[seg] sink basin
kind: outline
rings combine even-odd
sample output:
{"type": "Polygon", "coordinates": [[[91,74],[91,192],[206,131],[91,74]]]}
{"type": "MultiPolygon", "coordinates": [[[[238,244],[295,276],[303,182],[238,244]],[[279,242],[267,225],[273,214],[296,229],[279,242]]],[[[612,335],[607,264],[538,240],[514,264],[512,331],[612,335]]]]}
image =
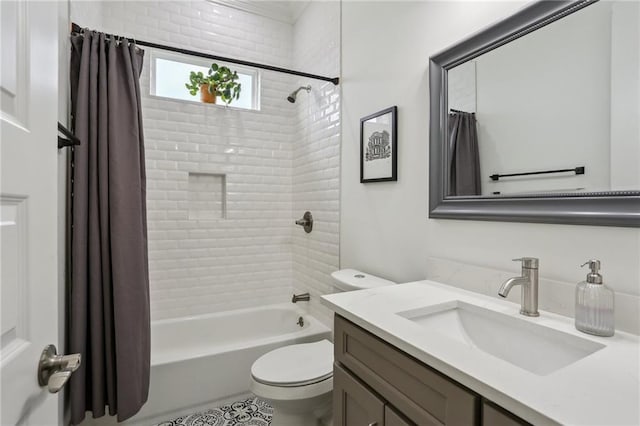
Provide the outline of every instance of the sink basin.
{"type": "Polygon", "coordinates": [[[581,359],[605,347],[605,345],[536,324],[531,321],[487,309],[461,301],[454,301],[432,306],[396,313],[430,331],[441,335],[471,348],[491,355],[540,376],[548,375],[581,359]]]}

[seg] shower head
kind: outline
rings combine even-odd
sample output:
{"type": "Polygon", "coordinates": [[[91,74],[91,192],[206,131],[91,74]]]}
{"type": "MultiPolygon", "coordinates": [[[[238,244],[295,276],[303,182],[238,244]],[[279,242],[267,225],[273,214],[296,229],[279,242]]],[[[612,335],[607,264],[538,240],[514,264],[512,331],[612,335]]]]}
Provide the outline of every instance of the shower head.
{"type": "Polygon", "coordinates": [[[311,86],[309,85],[305,86],[301,86],[293,92],[287,97],[287,100],[292,103],[295,103],[297,95],[300,90],[305,90],[308,92],[312,91],[311,90],[311,86]]]}

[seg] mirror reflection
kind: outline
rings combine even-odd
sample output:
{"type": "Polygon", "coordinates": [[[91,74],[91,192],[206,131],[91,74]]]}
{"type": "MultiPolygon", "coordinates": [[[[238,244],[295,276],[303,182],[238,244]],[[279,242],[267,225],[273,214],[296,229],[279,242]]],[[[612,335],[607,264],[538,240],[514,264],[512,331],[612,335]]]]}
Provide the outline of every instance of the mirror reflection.
{"type": "Polygon", "coordinates": [[[484,196],[535,193],[561,193],[640,190],[640,85],[640,3],[624,1],[600,1],[533,32],[448,70],[448,106],[449,112],[446,193],[450,196],[484,196]]]}

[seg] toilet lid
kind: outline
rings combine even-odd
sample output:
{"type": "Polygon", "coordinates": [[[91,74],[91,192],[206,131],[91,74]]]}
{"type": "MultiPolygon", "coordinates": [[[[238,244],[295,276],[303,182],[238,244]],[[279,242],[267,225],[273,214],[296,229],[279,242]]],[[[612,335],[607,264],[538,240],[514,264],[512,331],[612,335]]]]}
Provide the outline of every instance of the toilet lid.
{"type": "Polygon", "coordinates": [[[300,386],[315,383],[326,379],[332,376],[333,352],[333,344],[326,339],[318,342],[290,345],[276,349],[262,356],[253,363],[251,370],[252,375],[255,380],[265,384],[279,386],[300,386]]]}

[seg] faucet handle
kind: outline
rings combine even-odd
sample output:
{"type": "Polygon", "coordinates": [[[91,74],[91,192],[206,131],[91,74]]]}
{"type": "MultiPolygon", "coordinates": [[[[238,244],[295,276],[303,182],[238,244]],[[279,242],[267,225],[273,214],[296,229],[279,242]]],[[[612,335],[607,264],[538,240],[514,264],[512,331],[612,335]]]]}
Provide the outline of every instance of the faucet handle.
{"type": "Polygon", "coordinates": [[[534,257],[521,257],[523,258],[512,259],[512,261],[517,261],[522,262],[522,266],[523,268],[532,269],[538,269],[539,265],[539,259],[534,257]]]}

